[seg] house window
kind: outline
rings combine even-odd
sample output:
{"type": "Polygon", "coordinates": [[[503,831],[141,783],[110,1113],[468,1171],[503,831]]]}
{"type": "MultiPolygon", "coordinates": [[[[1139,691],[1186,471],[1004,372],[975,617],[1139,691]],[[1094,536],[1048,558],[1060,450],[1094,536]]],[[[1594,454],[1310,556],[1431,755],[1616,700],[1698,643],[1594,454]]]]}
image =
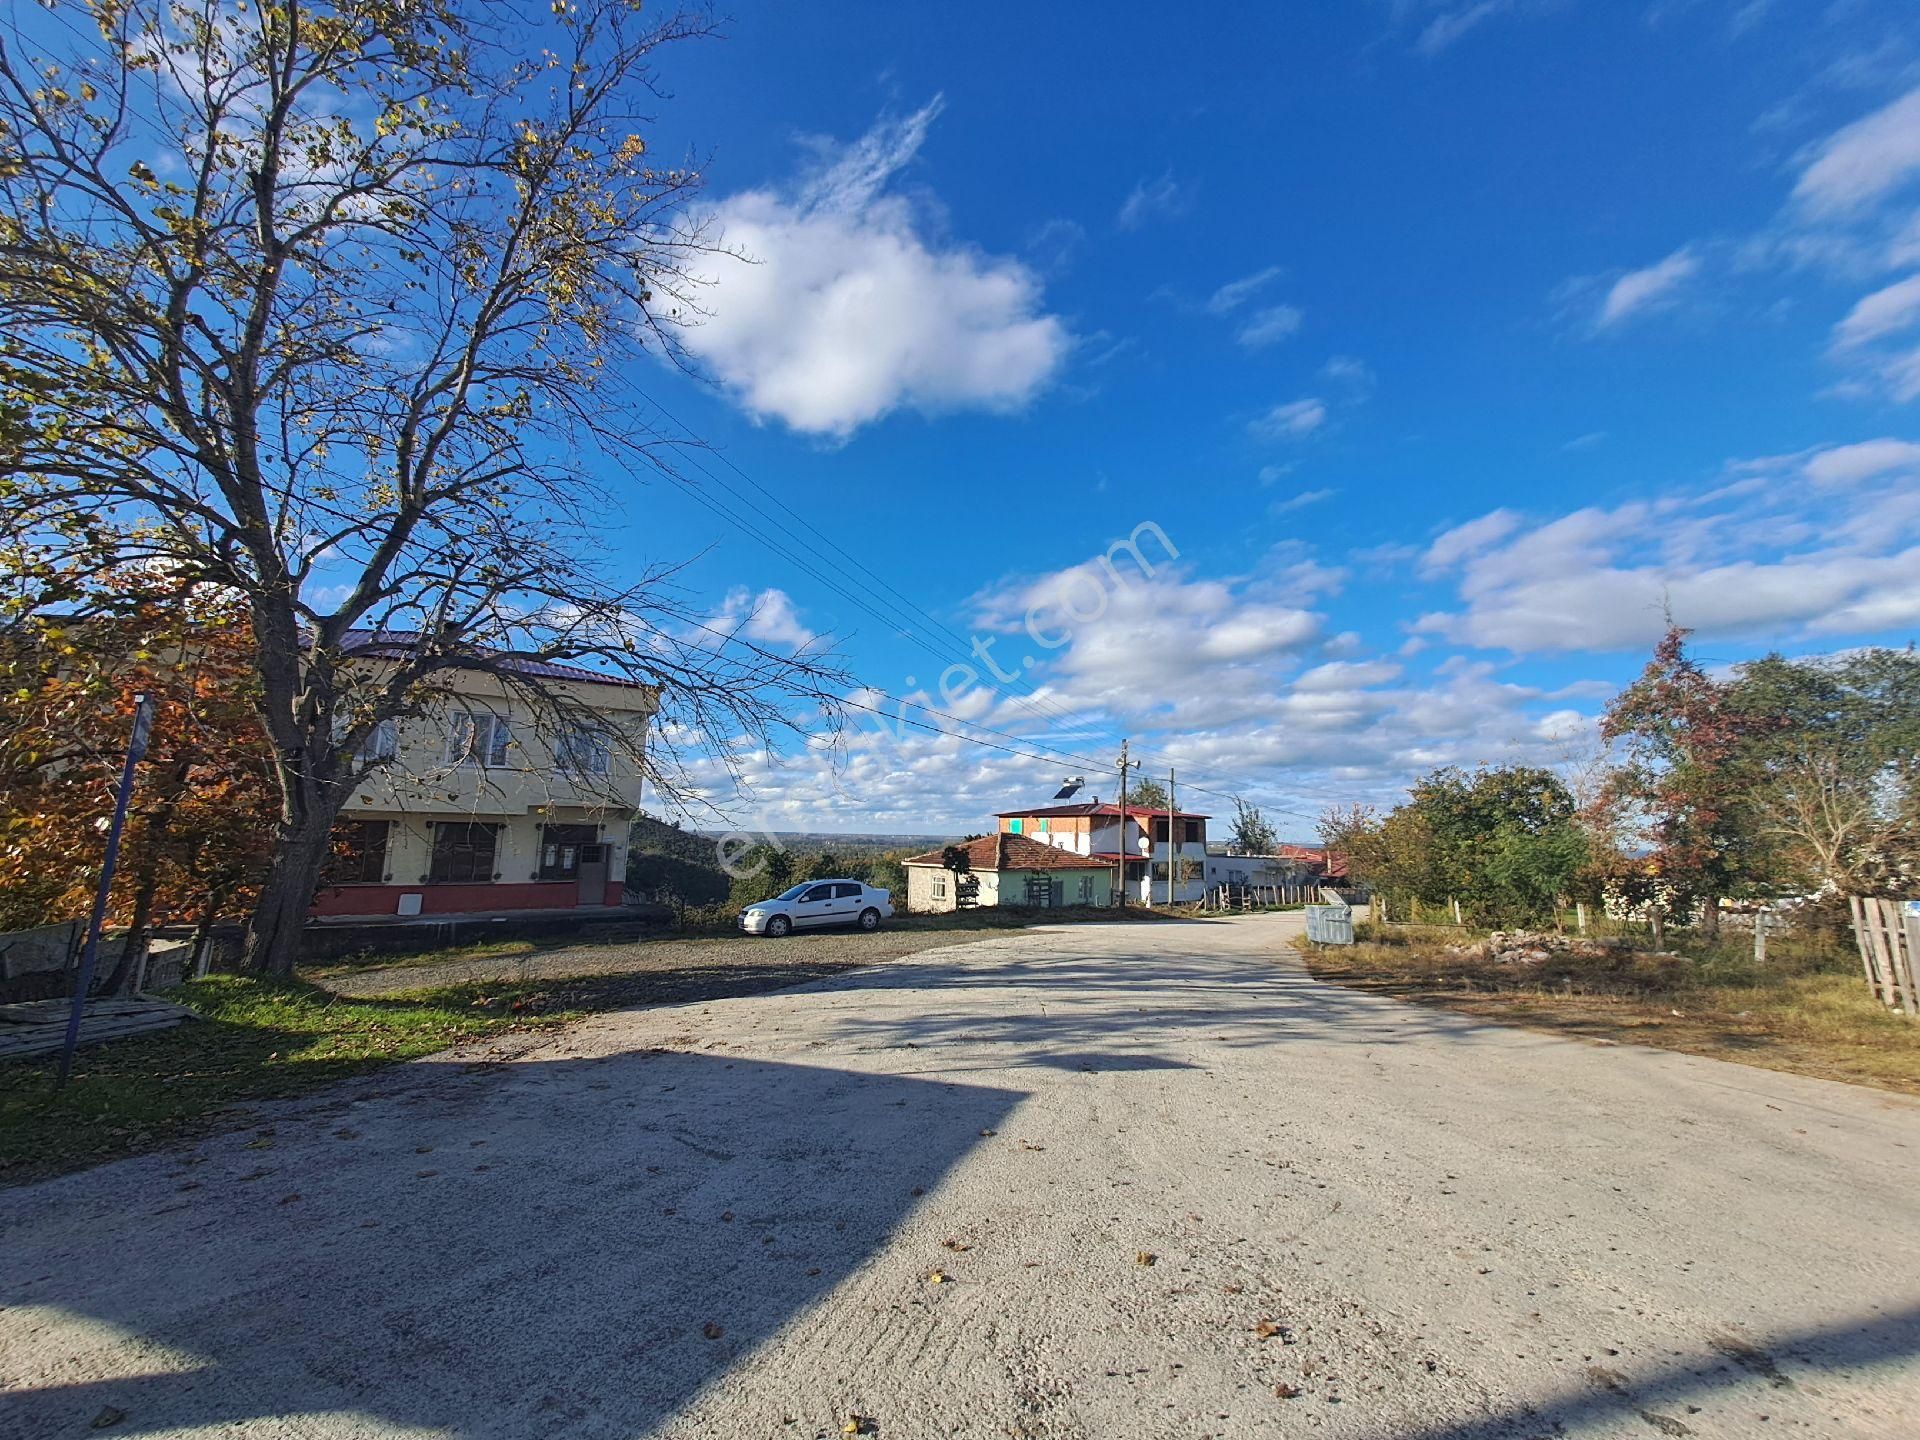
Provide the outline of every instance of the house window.
{"type": "Polygon", "coordinates": [[[1083,904],[1091,903],[1094,892],[1094,882],[1091,874],[1084,874],[1078,878],[1077,900],[1083,904]]]}
{"type": "Polygon", "coordinates": [[[357,753],[360,760],[368,762],[393,760],[397,753],[397,721],[391,717],[380,721],[363,736],[357,753]]]}
{"type": "Polygon", "coordinates": [[[333,839],[333,849],[326,870],[326,879],[329,884],[380,883],[386,878],[386,858],[390,822],[383,821],[347,821],[337,827],[333,839]]]}
{"type": "Polygon", "coordinates": [[[947,897],[948,891],[946,875],[942,873],[934,876],[931,883],[931,896],[936,899],[943,899],[947,897]]]}
{"type": "Polygon", "coordinates": [[[450,764],[504,767],[508,762],[508,750],[512,741],[511,728],[506,717],[491,713],[460,712],[453,717],[450,727],[447,758],[450,764]]]}
{"type": "Polygon", "coordinates": [[[1197,820],[1187,820],[1183,822],[1184,830],[1183,838],[1185,843],[1198,843],[1202,840],[1201,829],[1201,822],[1197,820]]]}
{"type": "Polygon", "coordinates": [[[606,775],[610,767],[610,748],[606,735],[590,725],[573,724],[563,732],[556,747],[556,765],[560,770],[579,774],[606,775]]]}
{"type": "Polygon", "coordinates": [[[543,880],[564,880],[576,878],[581,848],[598,844],[598,831],[596,825],[560,824],[543,826],[540,864],[536,878],[543,880]]]}
{"type": "Polygon", "coordinates": [[[429,881],[445,883],[484,883],[493,880],[498,827],[492,824],[478,823],[442,822],[434,825],[434,839],[429,881]]]}
{"type": "Polygon", "coordinates": [[[1168,821],[1164,818],[1157,818],[1152,821],[1152,839],[1156,842],[1165,842],[1168,838],[1168,821]]]}
{"type": "Polygon", "coordinates": [[[1024,825],[1024,820],[1021,818],[1014,818],[1009,820],[1008,827],[1009,833],[1019,834],[1023,833],[1024,825]]]}
{"type": "Polygon", "coordinates": [[[1050,833],[1050,821],[1045,818],[1041,818],[1038,822],[1038,829],[1039,833],[1050,833]]]}

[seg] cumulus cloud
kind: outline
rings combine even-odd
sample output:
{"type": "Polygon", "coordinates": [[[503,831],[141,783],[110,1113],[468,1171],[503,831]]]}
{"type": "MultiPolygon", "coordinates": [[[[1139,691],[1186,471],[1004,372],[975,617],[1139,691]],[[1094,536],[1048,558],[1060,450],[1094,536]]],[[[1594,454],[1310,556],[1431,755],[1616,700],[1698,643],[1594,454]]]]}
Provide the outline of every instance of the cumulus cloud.
{"type": "Polygon", "coordinates": [[[755,593],[743,585],[728,592],[718,612],[708,623],[712,628],[738,634],[753,642],[770,647],[797,650],[815,645],[821,637],[801,621],[795,603],[787,593],[777,588],[767,588],[755,593]]]}
{"type": "Polygon", "coordinates": [[[1254,420],[1250,427],[1256,435],[1266,439],[1302,438],[1320,429],[1328,419],[1328,407],[1323,400],[1310,397],[1277,405],[1254,420]]]}
{"type": "Polygon", "coordinates": [[[1655,264],[1620,276],[1608,289],[1595,318],[1595,327],[1601,330],[1611,329],[1633,316],[1671,304],[1679,290],[1700,271],[1700,260],[1690,248],[1683,248],[1655,264]]]}
{"type": "Polygon", "coordinates": [[[1895,473],[1920,474],[1920,444],[1908,441],[1886,438],[1824,449],[1812,455],[1805,464],[1805,474],[1817,484],[1833,486],[1849,485],[1895,473]]]}
{"type": "Polygon", "coordinates": [[[1653,641],[1668,616],[1711,637],[1786,636],[1872,632],[1920,623],[1920,507],[1910,481],[1920,449],[1897,440],[1828,447],[1733,467],[1752,477],[1803,477],[1818,486],[1745,482],[1532,520],[1499,510],[1443,535],[1428,552],[1427,573],[1453,577],[1461,607],[1422,616],[1415,631],[1467,645],[1526,653],[1636,649],[1653,641]]]}
{"type": "Polygon", "coordinates": [[[1835,327],[1833,341],[1835,350],[1850,350],[1911,328],[1920,321],[1920,275],[1914,275],[1862,297],[1835,327]]]}
{"type": "Polygon", "coordinates": [[[882,121],[852,146],[824,149],[819,163],[791,190],[754,189],[722,200],[712,216],[740,259],[717,262],[706,321],[685,333],[685,345],[755,417],[778,419],[802,432],[840,438],[904,405],[930,413],[960,409],[1013,410],[1026,403],[1055,377],[1072,345],[1062,320],[1045,312],[1040,282],[1032,269],[1013,258],[993,256],[935,235],[912,204],[887,188],[918,152],[943,103],[938,99],[904,119],[882,121]]]}
{"type": "Polygon", "coordinates": [[[1811,214],[1826,217],[1849,214],[1881,200],[1920,174],[1920,88],[1916,88],[1888,105],[1838,131],[1815,149],[1799,175],[1793,192],[1796,201],[1811,214]]]}

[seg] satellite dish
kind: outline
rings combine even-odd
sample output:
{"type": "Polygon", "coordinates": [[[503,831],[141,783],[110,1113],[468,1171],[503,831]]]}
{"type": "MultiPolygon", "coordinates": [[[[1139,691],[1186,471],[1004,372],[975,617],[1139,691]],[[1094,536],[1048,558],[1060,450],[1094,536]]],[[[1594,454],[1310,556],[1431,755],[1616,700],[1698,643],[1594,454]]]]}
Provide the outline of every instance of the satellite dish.
{"type": "Polygon", "coordinates": [[[1084,777],[1068,777],[1063,779],[1062,787],[1052,798],[1057,801],[1069,799],[1085,785],[1084,777]]]}

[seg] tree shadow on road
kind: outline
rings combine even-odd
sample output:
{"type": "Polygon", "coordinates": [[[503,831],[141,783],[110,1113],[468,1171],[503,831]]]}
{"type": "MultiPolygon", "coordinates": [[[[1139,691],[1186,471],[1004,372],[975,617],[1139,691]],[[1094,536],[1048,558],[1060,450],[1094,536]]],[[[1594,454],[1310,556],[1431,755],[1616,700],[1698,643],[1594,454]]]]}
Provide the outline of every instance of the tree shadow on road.
{"type": "MultiPolygon", "coordinates": [[[[1816,1371],[1819,1379],[1846,1378],[1858,1392],[1871,1393],[1876,1369],[1885,1380],[1893,1378],[1895,1365],[1920,1357],[1920,1305],[1855,1322],[1815,1327],[1771,1338],[1765,1348],[1726,1333],[1708,1337],[1703,1350],[1641,1375],[1629,1376],[1598,1366],[1588,1367],[1585,1386],[1469,1419],[1396,1432],[1399,1440],[1517,1440],[1521,1437],[1616,1433],[1622,1421],[1638,1421],[1632,1432],[1684,1438],[1702,1424],[1712,1434],[1759,1433],[1780,1426],[1767,1397],[1800,1389],[1792,1372],[1816,1371]]],[[[1886,1406],[1880,1415],[1834,1415],[1847,1434],[1895,1436],[1910,1433],[1912,1384],[1885,1386],[1886,1406]]]]}
{"type": "MultiPolygon", "coordinates": [[[[116,1436],[316,1414],[349,1417],[347,1431],[442,1429],[459,1435],[634,1435],[650,1431],[884,1248],[928,1192],[1024,1098],[1018,1091],[675,1052],[480,1067],[416,1066],[398,1086],[340,1091],[251,1138],[244,1132],[209,1142],[195,1155],[152,1156],[0,1195],[0,1293],[13,1311],[8,1372],[54,1377],[5,1395],[6,1433],[26,1440],[78,1433],[111,1410],[116,1436]]],[[[778,1428],[780,1396],[768,1396],[769,1428],[778,1428]]]]}

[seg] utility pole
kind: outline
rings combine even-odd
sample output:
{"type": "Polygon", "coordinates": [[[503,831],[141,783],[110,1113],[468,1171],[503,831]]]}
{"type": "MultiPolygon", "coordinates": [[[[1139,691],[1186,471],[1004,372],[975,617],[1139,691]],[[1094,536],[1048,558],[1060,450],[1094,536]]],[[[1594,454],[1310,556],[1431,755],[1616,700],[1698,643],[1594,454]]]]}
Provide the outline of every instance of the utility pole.
{"type": "Polygon", "coordinates": [[[1127,815],[1127,776],[1130,765],[1128,741],[1123,738],[1120,758],[1118,767],[1120,784],[1119,799],[1119,849],[1121,857],[1119,863],[1119,908],[1124,909],[1126,905],[1126,867],[1128,846],[1127,815]]]}
{"type": "Polygon", "coordinates": [[[1177,850],[1175,835],[1175,770],[1170,766],[1169,773],[1167,821],[1168,837],[1168,860],[1167,903],[1170,908],[1174,904],[1175,894],[1175,857],[1177,850]]]}

